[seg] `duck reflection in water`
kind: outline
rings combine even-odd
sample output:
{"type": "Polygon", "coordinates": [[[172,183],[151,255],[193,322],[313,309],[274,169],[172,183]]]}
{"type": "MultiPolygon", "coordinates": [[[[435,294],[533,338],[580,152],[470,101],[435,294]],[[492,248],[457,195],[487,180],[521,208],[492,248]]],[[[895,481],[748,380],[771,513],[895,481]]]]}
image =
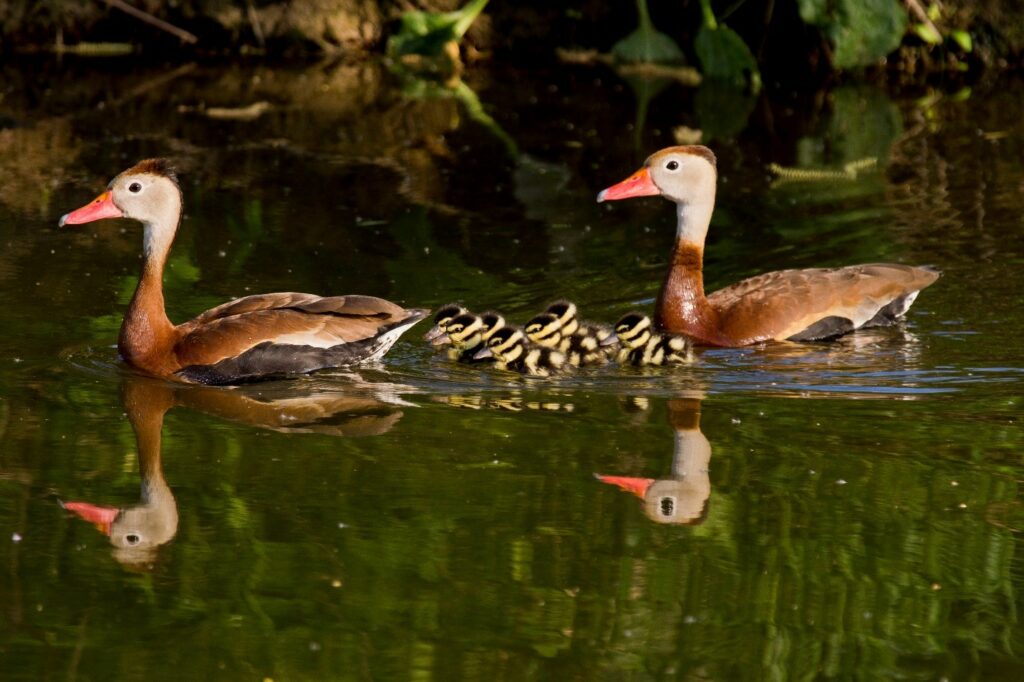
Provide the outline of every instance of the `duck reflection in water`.
{"type": "Polygon", "coordinates": [[[644,513],[652,520],[659,523],[697,525],[706,519],[711,487],[709,472],[711,445],[700,429],[701,398],[697,397],[675,398],[667,402],[669,421],[675,433],[674,457],[670,477],[663,479],[637,478],[595,474],[597,479],[632,493],[644,501],[644,513]]]}
{"type": "Polygon", "coordinates": [[[279,389],[229,389],[200,386],[175,385],[142,376],[126,375],[121,386],[121,401],[136,437],[141,485],[139,504],[125,507],[108,507],[80,501],[64,502],[63,507],[93,524],[110,539],[115,559],[128,568],[147,569],[154,563],[159,547],[175,537],[178,526],[178,509],[173,493],[163,474],[161,458],[161,435],[164,416],[171,407],[183,406],[233,421],[284,432],[313,432],[338,436],[366,436],[384,434],[401,418],[402,412],[393,404],[371,397],[321,391],[297,393],[290,382],[279,389]]]}

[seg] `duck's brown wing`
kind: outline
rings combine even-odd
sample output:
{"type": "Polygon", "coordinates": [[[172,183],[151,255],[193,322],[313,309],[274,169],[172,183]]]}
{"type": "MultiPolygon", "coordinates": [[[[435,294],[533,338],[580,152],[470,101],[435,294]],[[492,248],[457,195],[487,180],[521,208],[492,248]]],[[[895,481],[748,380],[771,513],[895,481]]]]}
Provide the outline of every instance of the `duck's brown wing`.
{"type": "Polygon", "coordinates": [[[311,313],[331,313],[339,315],[357,315],[375,317],[389,315],[400,318],[407,312],[404,308],[384,299],[361,295],[355,295],[324,297],[306,293],[288,292],[254,295],[232,300],[204,312],[186,324],[193,325],[201,325],[215,320],[257,311],[278,310],[298,310],[311,313]]]}
{"type": "Polygon", "coordinates": [[[428,311],[420,309],[406,309],[383,299],[358,295],[327,297],[289,292],[251,296],[229,302],[204,313],[179,327],[180,337],[174,351],[182,369],[177,373],[184,379],[201,383],[231,383],[249,381],[270,375],[307,372],[326,367],[343,366],[376,359],[383,355],[405,329],[424,317],[428,311]]]}
{"type": "Polygon", "coordinates": [[[904,314],[920,290],[932,284],[940,275],[937,271],[926,268],[894,264],[867,264],[838,268],[777,271],[747,279],[715,292],[707,298],[717,313],[725,335],[740,345],[767,340],[809,340],[832,337],[866,326],[890,323],[904,314]]]}

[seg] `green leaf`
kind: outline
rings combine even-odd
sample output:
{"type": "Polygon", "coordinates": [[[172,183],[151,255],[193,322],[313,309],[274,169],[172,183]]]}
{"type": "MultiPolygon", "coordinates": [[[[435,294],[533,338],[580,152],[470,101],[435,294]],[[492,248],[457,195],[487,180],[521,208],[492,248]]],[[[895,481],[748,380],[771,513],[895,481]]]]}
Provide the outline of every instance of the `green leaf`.
{"type": "Polygon", "coordinates": [[[798,0],[799,13],[805,22],[819,27],[834,46],[833,61],[835,66],[841,68],[852,68],[875,63],[897,48],[907,28],[907,14],[900,0],[798,0]]]}
{"type": "Polygon", "coordinates": [[[942,43],[942,37],[933,26],[921,23],[918,23],[912,26],[915,34],[925,42],[931,45],[936,45],[942,43]]]}
{"type": "Polygon", "coordinates": [[[682,51],[674,40],[665,34],[652,29],[646,29],[641,26],[625,38],[616,43],[611,50],[612,55],[621,61],[628,62],[653,63],[678,63],[683,61],[684,57],[682,51]]]}
{"type": "Polygon", "coordinates": [[[625,62],[654,63],[678,63],[684,60],[683,52],[675,41],[667,35],[655,30],[649,16],[646,5],[646,0],[637,0],[637,7],[639,19],[639,27],[625,38],[617,42],[612,48],[611,53],[617,60],[625,62]]]}
{"type": "Polygon", "coordinates": [[[954,30],[949,33],[950,36],[964,52],[972,52],[973,48],[973,44],[971,36],[967,31],[961,30],[954,30]]]}
{"type": "Polygon", "coordinates": [[[744,89],[740,89],[719,81],[707,80],[700,85],[694,100],[694,110],[703,135],[702,143],[723,139],[731,139],[745,129],[756,102],[756,97],[744,89]]]}
{"type": "Polygon", "coordinates": [[[722,25],[713,29],[704,24],[698,34],[695,43],[695,49],[701,64],[703,75],[709,79],[732,84],[738,87],[746,87],[748,79],[754,92],[760,89],[760,76],[756,60],[742,38],[732,30],[722,25]]]}
{"type": "Polygon", "coordinates": [[[827,0],[797,0],[798,8],[800,15],[804,22],[812,25],[821,26],[829,21],[828,6],[827,0]]]}
{"type": "Polygon", "coordinates": [[[490,0],[473,0],[458,10],[445,13],[418,11],[407,12],[402,16],[399,31],[388,39],[387,52],[393,56],[416,54],[427,56],[439,56],[444,45],[451,41],[459,41],[490,0]]]}

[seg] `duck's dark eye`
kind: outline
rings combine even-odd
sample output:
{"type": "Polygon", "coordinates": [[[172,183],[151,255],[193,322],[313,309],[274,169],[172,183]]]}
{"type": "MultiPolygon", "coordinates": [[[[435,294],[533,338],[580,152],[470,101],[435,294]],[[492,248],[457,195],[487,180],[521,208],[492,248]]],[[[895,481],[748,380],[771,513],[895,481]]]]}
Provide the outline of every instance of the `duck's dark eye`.
{"type": "Polygon", "coordinates": [[[138,535],[134,534],[129,534],[125,537],[126,543],[133,546],[139,543],[141,539],[138,535]]]}
{"type": "Polygon", "coordinates": [[[678,169],[679,164],[676,160],[671,160],[666,163],[666,169],[670,171],[674,171],[678,169]]]}
{"type": "Polygon", "coordinates": [[[141,191],[142,186],[139,182],[134,182],[129,185],[129,191],[133,193],[137,193],[141,191]]]}

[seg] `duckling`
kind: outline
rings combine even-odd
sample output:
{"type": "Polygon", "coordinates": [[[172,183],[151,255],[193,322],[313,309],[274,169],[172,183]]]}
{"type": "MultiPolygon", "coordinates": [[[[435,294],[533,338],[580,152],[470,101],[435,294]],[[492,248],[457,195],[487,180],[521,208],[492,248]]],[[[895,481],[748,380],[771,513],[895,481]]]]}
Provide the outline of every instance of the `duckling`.
{"type": "Polygon", "coordinates": [[[513,327],[505,327],[495,331],[487,343],[486,347],[476,353],[475,358],[479,359],[493,357],[497,360],[496,367],[533,376],[549,376],[572,368],[565,355],[558,350],[530,345],[526,336],[522,331],[513,327]]]}
{"type": "Polygon", "coordinates": [[[471,313],[463,313],[453,318],[447,322],[445,336],[446,340],[452,344],[452,348],[448,350],[448,357],[453,360],[464,362],[481,362],[474,358],[474,353],[483,348],[495,331],[505,326],[505,320],[499,313],[488,311],[478,316],[471,313]]]}
{"type": "Polygon", "coordinates": [[[617,340],[612,330],[604,325],[580,322],[577,316],[577,308],[574,303],[563,299],[550,304],[542,315],[553,315],[557,321],[553,325],[548,318],[539,316],[530,322],[538,321],[543,327],[539,335],[548,335],[556,328],[560,330],[562,339],[559,349],[566,353],[577,351],[580,359],[579,365],[593,365],[602,364],[615,355],[617,340]]]}
{"type": "Polygon", "coordinates": [[[561,325],[563,334],[571,336],[580,333],[588,333],[597,336],[599,344],[614,335],[612,329],[605,325],[579,321],[577,317],[577,308],[575,304],[566,300],[559,300],[549,305],[545,312],[553,314],[557,316],[561,325]]]}
{"type": "Polygon", "coordinates": [[[424,339],[435,346],[444,345],[450,341],[445,336],[448,323],[457,316],[470,312],[464,307],[456,303],[452,303],[441,307],[433,318],[434,326],[424,334],[424,339]]]}
{"type": "Polygon", "coordinates": [[[544,312],[529,320],[524,327],[523,331],[531,342],[544,347],[557,349],[565,352],[571,343],[569,335],[563,333],[562,322],[556,314],[549,312],[544,312]]]}
{"type": "Polygon", "coordinates": [[[481,335],[485,344],[496,331],[505,327],[506,323],[505,319],[500,313],[492,311],[488,311],[480,314],[480,318],[482,323],[481,335]]]}
{"type": "Polygon", "coordinates": [[[447,353],[450,360],[465,362],[473,362],[475,353],[483,346],[482,333],[483,323],[479,316],[467,312],[453,318],[447,322],[444,334],[451,346],[447,353]]]}
{"type": "Polygon", "coordinates": [[[635,366],[681,364],[687,364],[693,361],[692,340],[685,336],[654,332],[650,318],[641,313],[633,312],[622,317],[616,324],[614,330],[620,346],[617,355],[617,361],[621,364],[631,364],[635,366]]]}
{"type": "Polygon", "coordinates": [[[576,333],[567,336],[561,326],[561,320],[553,313],[547,312],[534,316],[523,329],[530,341],[543,347],[556,349],[566,355],[569,363],[575,367],[604,364],[610,355],[608,349],[600,345],[600,337],[592,327],[582,327],[574,319],[572,323],[576,328],[576,333]]]}

